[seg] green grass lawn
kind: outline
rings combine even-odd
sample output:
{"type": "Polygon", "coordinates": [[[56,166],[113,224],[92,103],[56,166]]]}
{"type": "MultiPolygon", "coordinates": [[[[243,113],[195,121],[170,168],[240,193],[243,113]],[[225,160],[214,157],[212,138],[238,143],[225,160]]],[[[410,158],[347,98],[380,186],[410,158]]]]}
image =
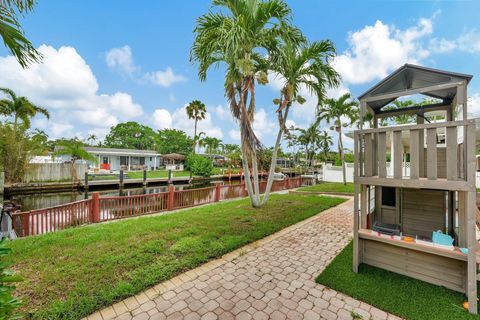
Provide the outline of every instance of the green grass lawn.
{"type": "Polygon", "coordinates": [[[299,191],[320,192],[330,192],[349,193],[353,194],[354,190],[354,188],[353,183],[348,183],[345,185],[342,183],[324,182],[313,186],[303,187],[299,189],[299,191]]]}
{"type": "Polygon", "coordinates": [[[407,319],[425,320],[436,319],[480,319],[480,316],[471,315],[463,309],[462,305],[466,298],[463,294],[441,287],[433,285],[385,270],[362,264],[360,266],[358,275],[352,271],[352,251],[353,245],[351,242],[317,278],[317,282],[386,311],[407,319]]]}
{"type": "Polygon", "coordinates": [[[247,199],[233,201],[210,205],[161,216],[154,216],[75,228],[36,237],[27,238],[11,242],[13,254],[8,257],[15,268],[26,279],[18,285],[17,294],[25,300],[23,311],[33,312],[33,319],[77,319],[165,280],[214,258],[273,233],[344,201],[337,198],[295,194],[287,195],[273,194],[268,204],[260,209],[253,209],[247,199]]]}
{"type": "MultiPolygon", "coordinates": [[[[168,178],[168,170],[153,170],[151,171],[147,171],[147,178],[168,178]]],[[[143,171],[129,171],[128,173],[127,171],[128,177],[128,178],[135,179],[143,179],[143,171]]],[[[172,174],[173,177],[189,177],[190,175],[189,171],[173,171],[172,174]]]]}

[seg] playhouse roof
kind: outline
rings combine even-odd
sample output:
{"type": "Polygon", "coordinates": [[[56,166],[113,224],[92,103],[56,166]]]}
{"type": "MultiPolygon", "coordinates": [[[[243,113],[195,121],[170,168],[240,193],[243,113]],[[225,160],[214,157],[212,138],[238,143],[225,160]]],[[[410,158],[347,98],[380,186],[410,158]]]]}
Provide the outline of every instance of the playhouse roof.
{"type": "Polygon", "coordinates": [[[431,90],[421,93],[433,98],[437,98],[447,102],[454,98],[457,88],[447,85],[464,81],[469,82],[473,76],[464,74],[435,69],[409,64],[405,64],[360,96],[358,100],[366,100],[368,105],[375,111],[379,110],[397,98],[404,95],[406,91],[432,87],[431,90]],[[384,98],[381,98],[382,95],[389,95],[384,98]],[[378,100],[374,99],[378,95],[378,100]]]}

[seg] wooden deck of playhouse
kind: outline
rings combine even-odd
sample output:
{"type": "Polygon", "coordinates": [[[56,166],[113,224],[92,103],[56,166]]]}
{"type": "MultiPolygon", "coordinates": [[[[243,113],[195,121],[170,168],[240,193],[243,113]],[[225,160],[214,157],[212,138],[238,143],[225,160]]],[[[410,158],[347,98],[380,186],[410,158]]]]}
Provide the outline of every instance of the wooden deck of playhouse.
{"type": "Polygon", "coordinates": [[[476,218],[476,191],[475,182],[476,160],[475,121],[467,119],[467,86],[471,76],[414,66],[405,65],[360,97],[360,117],[367,120],[366,114],[371,113],[373,120],[370,128],[354,131],[354,245],[353,268],[356,273],[361,262],[464,293],[468,296],[470,313],[477,313],[477,265],[480,261],[477,248],[475,224],[476,218]],[[442,100],[428,105],[418,105],[396,110],[381,110],[398,97],[422,94],[442,100]],[[378,127],[378,120],[401,114],[416,115],[417,124],[378,127]],[[431,242],[432,232],[440,229],[454,238],[454,246],[444,246],[431,242]],[[372,225],[378,222],[396,226],[403,236],[395,236],[373,230],[372,225]],[[443,122],[423,123],[427,112],[442,112],[445,116],[443,122]],[[410,166],[409,172],[404,168],[408,157],[410,166]],[[445,139],[439,142],[440,133],[445,139]],[[391,197],[391,203],[384,198],[391,197]]]}

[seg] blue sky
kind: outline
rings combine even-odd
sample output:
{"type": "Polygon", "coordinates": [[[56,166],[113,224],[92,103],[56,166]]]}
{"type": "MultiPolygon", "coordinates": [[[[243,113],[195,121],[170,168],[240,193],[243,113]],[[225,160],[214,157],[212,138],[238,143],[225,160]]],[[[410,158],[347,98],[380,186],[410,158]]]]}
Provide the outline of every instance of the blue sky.
{"type": "MultiPolygon", "coordinates": [[[[207,105],[210,116],[200,124],[200,129],[229,143],[238,142],[238,128],[231,118],[223,95],[223,70],[211,70],[206,83],[198,82],[195,66],[189,62],[189,52],[192,42],[195,19],[209,9],[210,1],[203,0],[187,1],[75,1],[39,1],[36,11],[23,19],[23,25],[29,38],[46,56],[43,64],[23,71],[4,48],[0,48],[0,86],[10,87],[51,111],[53,117],[48,121],[40,117],[34,121],[34,126],[44,129],[52,138],[77,136],[85,138],[91,132],[102,138],[111,126],[119,122],[133,120],[158,129],[168,127],[179,128],[191,133],[194,124],[185,117],[183,106],[193,99],[199,99],[207,105]]],[[[335,44],[339,55],[334,64],[344,80],[340,88],[329,90],[329,95],[334,97],[348,91],[357,96],[395,69],[407,62],[475,75],[469,87],[470,110],[480,114],[480,24],[478,20],[479,1],[304,1],[288,1],[294,13],[294,21],[310,40],[331,39],[335,44]]],[[[272,76],[270,85],[258,88],[257,113],[254,128],[266,145],[272,145],[277,125],[271,101],[278,95],[279,80],[272,76]]],[[[311,97],[305,105],[295,107],[290,119],[296,126],[306,126],[312,122],[316,100],[311,97]]]]}

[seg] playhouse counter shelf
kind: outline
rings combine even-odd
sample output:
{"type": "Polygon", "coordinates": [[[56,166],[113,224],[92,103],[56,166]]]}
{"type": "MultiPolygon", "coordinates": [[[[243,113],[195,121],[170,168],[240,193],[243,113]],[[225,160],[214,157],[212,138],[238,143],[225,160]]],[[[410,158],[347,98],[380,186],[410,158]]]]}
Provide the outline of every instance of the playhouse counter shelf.
{"type": "Polygon", "coordinates": [[[406,241],[404,240],[399,240],[391,238],[389,235],[385,235],[379,236],[379,233],[375,231],[367,229],[359,229],[359,237],[363,239],[373,240],[404,248],[437,255],[445,257],[459,260],[463,261],[467,261],[467,254],[462,253],[459,247],[454,246],[453,250],[449,249],[442,248],[438,246],[429,245],[406,241]]]}

